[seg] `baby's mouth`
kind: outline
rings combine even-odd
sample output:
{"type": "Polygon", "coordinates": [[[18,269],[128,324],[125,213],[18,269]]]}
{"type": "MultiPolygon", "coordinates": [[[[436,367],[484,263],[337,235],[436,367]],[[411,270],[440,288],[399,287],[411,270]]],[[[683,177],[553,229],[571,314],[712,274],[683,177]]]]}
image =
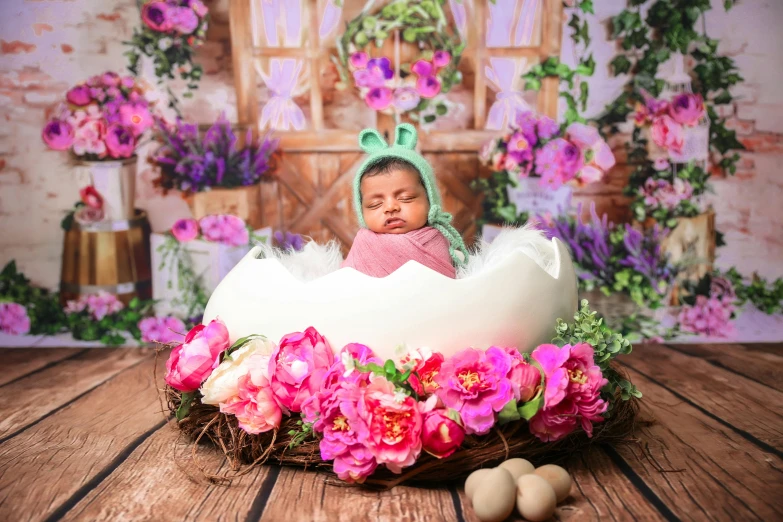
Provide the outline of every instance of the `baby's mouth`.
{"type": "Polygon", "coordinates": [[[392,218],[390,218],[385,221],[385,225],[386,227],[397,228],[404,226],[405,222],[403,219],[396,217],[392,218]]]}

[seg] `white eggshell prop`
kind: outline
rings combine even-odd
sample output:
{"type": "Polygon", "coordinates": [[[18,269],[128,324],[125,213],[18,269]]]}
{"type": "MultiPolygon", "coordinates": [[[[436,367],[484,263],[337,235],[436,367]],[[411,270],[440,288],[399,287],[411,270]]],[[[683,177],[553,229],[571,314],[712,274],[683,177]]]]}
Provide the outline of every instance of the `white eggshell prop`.
{"type": "Polygon", "coordinates": [[[531,522],[542,522],[551,517],[555,510],[556,506],[556,496],[554,490],[548,482],[540,476],[533,474],[521,475],[517,481],[517,497],[516,502],[518,510],[522,517],[531,522]]]}
{"type": "Polygon", "coordinates": [[[570,492],[572,484],[572,479],[568,472],[563,468],[556,465],[548,464],[535,469],[535,474],[545,479],[554,489],[558,503],[567,498],[570,492]]]}
{"type": "Polygon", "coordinates": [[[515,481],[522,475],[534,473],[535,467],[530,462],[525,459],[517,458],[513,458],[505,461],[498,466],[505,469],[506,469],[510,472],[515,481]]]}
{"type": "Polygon", "coordinates": [[[348,343],[361,343],[370,347],[381,359],[398,359],[395,347],[404,344],[411,348],[427,347],[448,357],[467,347],[485,349],[493,345],[515,347],[524,352],[550,341],[558,318],[569,320],[577,309],[577,283],[573,265],[567,247],[555,238],[550,243],[555,255],[555,278],[524,253],[515,251],[496,265],[475,275],[459,279],[450,279],[412,260],[388,276],[374,279],[351,268],[342,268],[310,282],[299,281],[275,259],[256,259],[260,249],[254,248],[227,275],[214,291],[205,310],[204,323],[218,317],[227,325],[231,342],[250,334],[262,334],[275,341],[287,334],[313,326],[328,340],[335,353],[348,343]]]}
{"type": "Polygon", "coordinates": [[[476,489],[472,499],[473,510],[478,518],[483,522],[499,522],[507,518],[513,511],[515,499],[516,484],[508,470],[501,468],[494,468],[487,474],[483,476],[481,481],[476,489]]]}

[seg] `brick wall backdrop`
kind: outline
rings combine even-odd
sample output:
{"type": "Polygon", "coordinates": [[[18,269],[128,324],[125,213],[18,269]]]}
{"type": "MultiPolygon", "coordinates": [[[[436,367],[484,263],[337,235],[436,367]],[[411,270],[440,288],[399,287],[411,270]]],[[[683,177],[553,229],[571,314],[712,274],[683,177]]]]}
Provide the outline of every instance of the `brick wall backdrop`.
{"type": "MultiPolygon", "coordinates": [[[[42,1],[2,0],[0,8],[0,146],[0,264],[15,258],[21,268],[37,283],[53,287],[58,283],[62,235],[58,222],[78,198],[78,188],[64,154],[46,150],[39,136],[47,115],[71,84],[108,69],[121,70],[125,65],[123,40],[129,37],[138,17],[135,0],[102,0],[42,1]]],[[[783,3],[778,0],[745,0],[728,14],[723,13],[720,0],[713,0],[715,10],[706,18],[710,36],[722,39],[721,50],[735,58],[747,82],[735,90],[738,101],[730,110],[734,127],[749,150],[744,154],[736,177],[718,180],[711,200],[716,209],[719,229],[726,233],[727,246],[719,250],[719,266],[737,265],[742,272],[758,271],[768,277],[783,273],[783,156],[783,71],[779,66],[783,51],[783,36],[776,27],[783,18],[783,3]]],[[[214,15],[207,42],[197,55],[206,72],[195,98],[184,103],[184,114],[198,121],[210,122],[223,110],[231,120],[235,117],[227,11],[228,0],[207,1],[214,15]]],[[[606,65],[613,55],[613,42],[607,40],[602,22],[622,8],[626,0],[596,1],[596,15],[591,17],[594,55],[599,67],[591,83],[590,114],[595,114],[616,95],[625,80],[609,77],[606,65]]],[[[139,205],[148,209],[155,229],[164,229],[188,210],[175,195],[164,199],[150,188],[153,173],[142,164],[139,173],[139,205]]],[[[610,202],[616,216],[623,216],[624,199],[620,194],[628,170],[619,165],[604,185],[582,195],[584,200],[594,196],[610,202]]],[[[565,35],[563,59],[573,58],[569,39],[565,35]]]]}

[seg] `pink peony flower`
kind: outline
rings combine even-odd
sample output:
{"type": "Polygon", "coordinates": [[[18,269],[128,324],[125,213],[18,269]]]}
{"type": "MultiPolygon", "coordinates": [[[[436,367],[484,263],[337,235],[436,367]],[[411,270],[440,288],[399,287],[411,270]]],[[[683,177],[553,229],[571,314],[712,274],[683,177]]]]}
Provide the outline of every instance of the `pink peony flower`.
{"type": "Polygon", "coordinates": [[[0,303],[0,332],[15,335],[26,335],[30,330],[30,319],[27,313],[27,309],[22,305],[12,302],[0,303]]]}
{"type": "Polygon", "coordinates": [[[420,101],[420,97],[416,90],[410,87],[402,87],[394,90],[393,95],[393,104],[396,109],[401,112],[409,111],[417,107],[420,101]]]}
{"type": "Polygon", "coordinates": [[[513,397],[513,387],[507,376],[511,366],[511,357],[500,348],[494,346],[484,351],[468,348],[445,360],[435,378],[440,387],[435,392],[447,407],[459,412],[465,426],[466,434],[486,434],[495,423],[495,413],[500,411],[513,397]]]}
{"type": "Polygon", "coordinates": [[[138,327],[141,332],[141,338],[143,342],[150,343],[157,342],[155,343],[167,344],[177,342],[182,342],[184,338],[185,325],[181,320],[173,316],[168,316],[164,317],[147,317],[138,322],[138,327]]]}
{"type": "Polygon", "coordinates": [[[420,350],[411,357],[402,360],[401,363],[405,364],[410,361],[412,372],[409,378],[408,382],[417,394],[421,397],[432,394],[439,388],[439,384],[434,380],[438,374],[444,360],[444,356],[437,352],[432,352],[428,350],[420,350]]]}
{"type": "Polygon", "coordinates": [[[116,73],[112,71],[107,71],[101,75],[101,81],[105,87],[116,87],[120,85],[121,81],[120,76],[116,73]]]}
{"type": "Polygon", "coordinates": [[[359,69],[363,69],[367,66],[369,59],[369,55],[365,52],[357,52],[350,55],[349,62],[352,67],[359,69]]]}
{"type": "Polygon", "coordinates": [[[434,52],[432,61],[433,65],[437,68],[442,68],[448,65],[451,60],[451,56],[449,52],[443,50],[439,50],[434,52]]]}
{"type": "Polygon", "coordinates": [[[450,456],[461,446],[465,436],[465,430],[461,425],[449,417],[446,409],[435,407],[438,401],[437,396],[432,396],[421,406],[422,420],[422,446],[424,451],[438,458],[445,458],[450,456]]]}
{"type": "Polygon", "coordinates": [[[88,105],[92,100],[90,93],[90,88],[87,86],[82,84],[74,87],[67,92],[66,97],[67,101],[72,104],[80,107],[88,105]]]}
{"type": "Polygon", "coordinates": [[[238,246],[247,245],[249,241],[249,234],[245,222],[237,216],[225,214],[226,215],[210,215],[202,218],[199,223],[203,237],[208,241],[217,242],[232,246],[238,246]]]}
{"type": "Polygon", "coordinates": [[[68,122],[59,120],[52,120],[46,124],[42,132],[42,137],[47,146],[54,150],[67,150],[74,143],[75,135],[73,127],[68,122]]]}
{"type": "Polygon", "coordinates": [[[544,406],[529,422],[531,433],[544,442],[559,440],[574,431],[578,419],[587,436],[592,436],[592,423],[601,421],[608,405],[600,396],[601,388],[607,384],[598,366],[594,364],[593,349],[589,344],[581,343],[573,346],[567,345],[561,348],[551,344],[545,344],[536,348],[531,356],[541,367],[545,375],[544,406]]]}
{"type": "Polygon", "coordinates": [[[365,390],[358,404],[358,415],[366,425],[366,429],[359,430],[359,439],[373,454],[377,463],[383,464],[394,473],[401,473],[402,469],[414,464],[422,449],[422,418],[416,402],[413,398],[395,390],[394,385],[383,377],[375,377],[365,390]]]}
{"type": "Polygon", "coordinates": [[[128,158],[133,155],[135,148],[135,139],[131,130],[127,127],[117,124],[113,124],[108,127],[105,138],[106,149],[111,157],[116,158],[128,158]]]}
{"type": "Polygon", "coordinates": [[[269,356],[258,354],[253,354],[248,361],[249,369],[248,373],[239,379],[238,396],[231,398],[228,402],[220,404],[220,411],[237,417],[239,427],[250,434],[257,434],[266,432],[279,427],[282,419],[282,410],[276,401],[268,378],[269,356]]]}
{"type": "Polygon", "coordinates": [[[279,404],[287,412],[300,412],[302,404],[312,395],[317,393],[326,375],[334,361],[333,353],[328,343],[313,327],[309,327],[303,332],[294,333],[284,336],[270,358],[269,367],[269,372],[272,389],[279,404]]]}
{"type": "Polygon", "coordinates": [[[104,201],[100,193],[96,190],[94,186],[90,185],[85,187],[80,190],[80,197],[82,202],[87,206],[91,208],[98,209],[102,209],[103,207],[104,201]]]}
{"type": "Polygon", "coordinates": [[[393,94],[391,89],[386,87],[372,87],[365,96],[365,103],[372,109],[378,111],[387,109],[393,103],[393,94]]]}
{"type": "Polygon", "coordinates": [[[652,138],[655,144],[660,147],[667,150],[671,150],[677,153],[681,152],[684,142],[684,132],[681,125],[667,115],[664,115],[655,119],[652,125],[652,138]]]}
{"type": "Polygon", "coordinates": [[[526,362],[520,352],[515,348],[506,348],[506,351],[509,355],[511,359],[511,368],[507,376],[512,386],[515,400],[523,402],[528,402],[535,396],[541,383],[541,374],[537,367],[526,362]]]}
{"type": "Polygon", "coordinates": [[[432,98],[441,92],[441,82],[436,76],[424,76],[418,78],[416,82],[416,89],[422,98],[432,98]]]}
{"type": "Polygon", "coordinates": [[[196,239],[199,233],[199,224],[193,219],[178,219],[171,228],[171,232],[177,241],[182,242],[187,242],[196,239]]]}
{"type": "Polygon", "coordinates": [[[230,346],[227,328],[218,318],[205,325],[197,325],[186,335],[184,343],[174,348],[171,353],[166,365],[167,371],[165,378],[166,382],[174,388],[183,392],[192,392],[198,389],[203,381],[207,379],[220,362],[220,355],[230,346]]]}
{"type": "Polygon", "coordinates": [[[87,115],[82,111],[77,111],[72,119],[75,124],[75,134],[73,144],[73,152],[78,156],[89,154],[94,154],[101,158],[105,156],[107,151],[106,144],[104,140],[106,127],[104,122],[99,116],[87,115]]]}
{"type": "Polygon", "coordinates": [[[190,0],[190,8],[194,10],[194,11],[200,18],[204,18],[208,13],[208,9],[201,0],[190,0]]]}
{"type": "Polygon", "coordinates": [[[169,17],[172,28],[181,34],[186,35],[193,33],[199,25],[199,19],[194,10],[188,7],[174,7],[169,9],[169,17]]]}
{"type": "Polygon", "coordinates": [[[164,2],[157,1],[145,4],[142,8],[141,15],[143,23],[153,30],[160,32],[169,32],[172,28],[172,23],[170,17],[170,7],[164,2]]]}
{"type": "Polygon", "coordinates": [[[674,121],[682,125],[692,126],[696,126],[705,113],[703,99],[700,94],[686,93],[682,93],[673,97],[668,108],[668,113],[674,121]]]}
{"type": "Polygon", "coordinates": [[[120,121],[122,125],[130,129],[134,136],[138,136],[150,128],[151,128],[154,122],[151,113],[144,103],[126,103],[121,105],[119,109],[120,121]]]}

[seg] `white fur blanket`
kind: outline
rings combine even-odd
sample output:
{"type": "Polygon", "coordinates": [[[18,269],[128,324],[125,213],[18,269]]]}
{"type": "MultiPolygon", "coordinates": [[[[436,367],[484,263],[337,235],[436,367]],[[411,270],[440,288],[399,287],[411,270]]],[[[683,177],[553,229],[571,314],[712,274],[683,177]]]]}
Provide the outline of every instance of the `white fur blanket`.
{"type": "MultiPolygon", "coordinates": [[[[554,276],[554,264],[555,254],[552,244],[542,232],[527,225],[521,228],[506,228],[489,244],[481,238],[477,245],[470,253],[467,265],[457,270],[457,278],[464,278],[479,274],[496,265],[514,251],[521,251],[527,255],[546,271],[554,276]]],[[[339,244],[335,240],[323,245],[310,240],[301,252],[285,251],[262,243],[259,258],[277,258],[298,280],[307,281],[316,279],[339,269],[343,259],[339,244]]]]}

